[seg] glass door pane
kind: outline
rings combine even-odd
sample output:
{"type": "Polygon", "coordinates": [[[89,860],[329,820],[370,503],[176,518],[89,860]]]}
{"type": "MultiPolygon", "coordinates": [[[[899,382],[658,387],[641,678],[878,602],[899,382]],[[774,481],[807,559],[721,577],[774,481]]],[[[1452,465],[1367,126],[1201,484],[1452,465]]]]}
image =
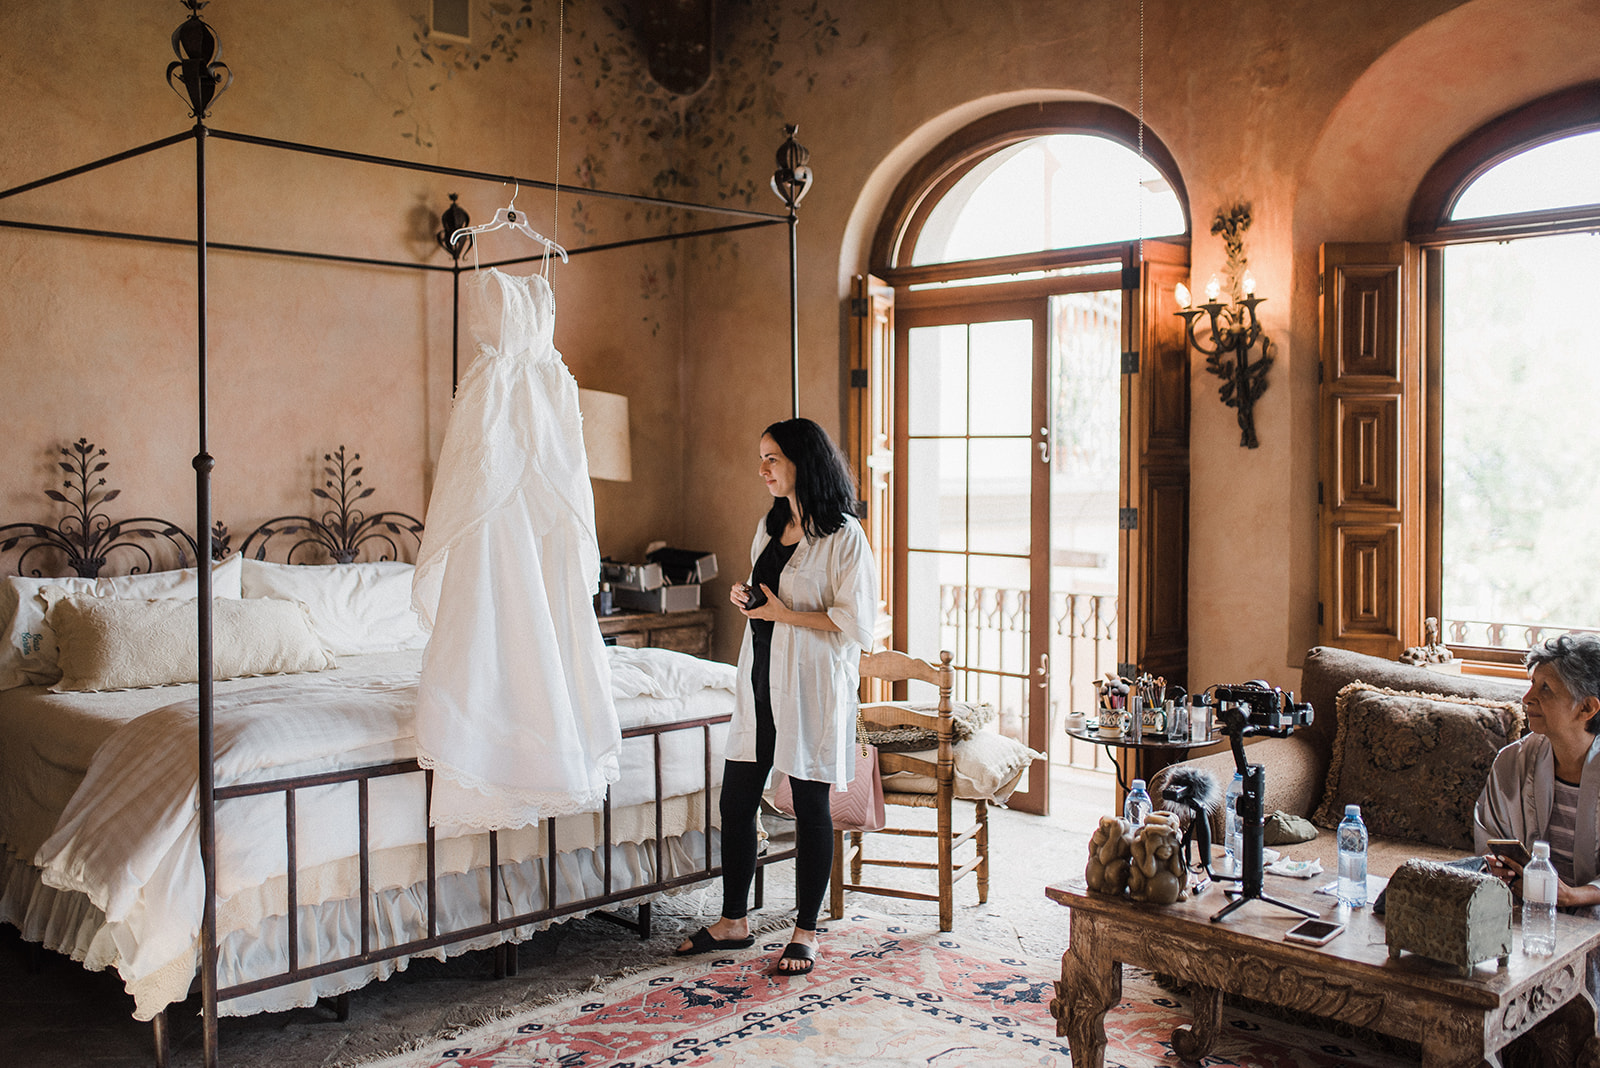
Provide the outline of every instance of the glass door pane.
{"type": "Polygon", "coordinates": [[[1002,732],[1040,750],[1046,749],[1043,720],[1035,727],[1030,702],[1043,690],[1034,685],[1033,614],[1037,450],[1035,392],[1038,323],[1032,317],[908,327],[905,354],[907,402],[904,622],[905,648],[915,651],[950,649],[957,665],[956,697],[994,705],[1002,732]]]}
{"type": "MultiPolygon", "coordinates": [[[[1118,513],[1120,414],[1121,293],[1110,291],[1055,296],[1050,301],[1051,361],[1050,390],[1050,608],[1051,720],[1053,738],[1068,713],[1094,714],[1094,680],[1117,666],[1118,513]]],[[[1111,769],[1103,747],[1075,740],[1052,748],[1055,759],[1081,767],[1111,769]]]]}

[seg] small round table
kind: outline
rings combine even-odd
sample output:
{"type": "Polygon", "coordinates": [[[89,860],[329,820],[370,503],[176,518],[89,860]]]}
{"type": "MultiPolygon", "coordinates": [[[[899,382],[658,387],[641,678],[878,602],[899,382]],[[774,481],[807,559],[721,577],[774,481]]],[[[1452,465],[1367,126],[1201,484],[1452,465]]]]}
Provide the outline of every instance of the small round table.
{"type": "Polygon", "coordinates": [[[1114,765],[1121,794],[1125,795],[1130,786],[1117,750],[1131,750],[1136,778],[1142,778],[1148,783],[1156,773],[1164,768],[1187,759],[1189,751],[1225,741],[1225,736],[1213,730],[1205,739],[1195,740],[1187,737],[1180,739],[1167,739],[1165,735],[1146,733],[1137,738],[1130,734],[1105,735],[1097,731],[1068,727],[1065,731],[1070,737],[1104,746],[1114,765]]]}

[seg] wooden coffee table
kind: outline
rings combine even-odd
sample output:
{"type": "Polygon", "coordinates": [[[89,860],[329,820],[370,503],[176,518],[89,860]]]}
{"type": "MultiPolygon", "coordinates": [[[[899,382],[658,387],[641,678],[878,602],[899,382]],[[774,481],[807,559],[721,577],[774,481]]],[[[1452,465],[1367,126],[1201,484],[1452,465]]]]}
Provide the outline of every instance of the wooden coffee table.
{"type": "MultiPolygon", "coordinates": [[[[1209,1052],[1219,1032],[1224,991],[1421,1042],[1424,1066],[1499,1067],[1498,1050],[1560,1009],[1566,1030],[1560,1033],[1576,1064],[1600,1064],[1600,1042],[1595,1039],[1596,1008],[1585,987],[1587,952],[1600,945],[1600,922],[1557,915],[1557,953],[1544,959],[1522,955],[1518,930],[1508,966],[1483,963],[1465,978],[1454,968],[1411,955],[1389,960],[1382,919],[1368,908],[1348,910],[1301,881],[1268,876],[1267,893],[1348,923],[1345,932],[1321,948],[1286,942],[1281,937],[1301,917],[1254,900],[1218,924],[1209,920],[1227,901],[1215,883],[1200,896],[1166,907],[1151,906],[1088,892],[1081,883],[1048,886],[1045,895],[1071,909],[1070,940],[1051,1007],[1059,1035],[1067,1037],[1074,1068],[1103,1068],[1106,1047],[1105,1016],[1121,999],[1121,965],[1126,963],[1196,983],[1193,1023],[1177,1027],[1171,1039],[1183,1058],[1197,1061],[1209,1052]]],[[[1386,881],[1373,877],[1369,885],[1374,898],[1386,881]]]]}

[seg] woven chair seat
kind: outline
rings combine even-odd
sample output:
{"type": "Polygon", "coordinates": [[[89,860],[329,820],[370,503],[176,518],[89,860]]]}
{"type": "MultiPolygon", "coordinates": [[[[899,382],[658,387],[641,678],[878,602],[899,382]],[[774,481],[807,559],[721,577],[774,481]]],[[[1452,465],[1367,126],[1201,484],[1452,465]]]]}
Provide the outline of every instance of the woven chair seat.
{"type": "Polygon", "coordinates": [[[937,793],[913,793],[884,791],[884,804],[910,807],[938,808],[939,802],[937,793]]]}

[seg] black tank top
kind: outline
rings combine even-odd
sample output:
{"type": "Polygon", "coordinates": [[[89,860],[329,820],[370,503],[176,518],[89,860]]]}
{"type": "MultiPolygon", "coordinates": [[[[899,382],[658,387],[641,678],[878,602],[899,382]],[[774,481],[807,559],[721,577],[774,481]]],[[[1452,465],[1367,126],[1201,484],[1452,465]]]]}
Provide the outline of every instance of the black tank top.
{"type": "MultiPolygon", "coordinates": [[[[751,679],[755,701],[759,704],[770,706],[770,663],[771,641],[775,624],[771,620],[750,619],[753,658],[751,679]]],[[[778,537],[770,539],[752,569],[752,587],[767,586],[776,596],[782,571],[790,560],[799,544],[783,545],[778,537]]]]}

